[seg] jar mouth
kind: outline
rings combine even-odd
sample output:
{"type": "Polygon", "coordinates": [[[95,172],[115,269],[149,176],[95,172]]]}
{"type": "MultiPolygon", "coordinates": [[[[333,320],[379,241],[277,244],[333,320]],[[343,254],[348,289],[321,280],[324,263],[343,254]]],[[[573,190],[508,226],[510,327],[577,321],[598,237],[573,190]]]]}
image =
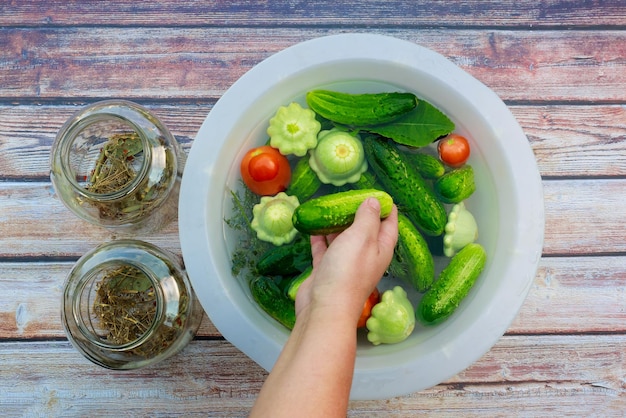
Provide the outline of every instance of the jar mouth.
{"type": "Polygon", "coordinates": [[[133,239],[120,239],[103,244],[91,250],[80,258],[69,273],[64,286],[61,319],[69,342],[90,361],[105,368],[120,370],[135,369],[153,364],[178,352],[193,338],[202,318],[202,310],[196,299],[181,262],[176,256],[149,243],[133,239]],[[98,291],[108,285],[104,294],[98,291]],[[105,312],[112,306],[113,312],[105,312]]]}
{"type": "MultiPolygon", "coordinates": [[[[116,201],[134,193],[139,187],[150,169],[151,152],[151,144],[140,127],[130,119],[111,111],[81,117],[70,121],[58,134],[70,139],[63,144],[65,148],[61,154],[64,160],[61,165],[64,177],[68,179],[69,184],[77,194],[86,199],[100,201],[116,201]],[[75,143],[85,132],[90,130],[96,132],[107,129],[106,124],[115,127],[115,131],[131,135],[136,135],[141,142],[141,150],[143,154],[138,167],[131,179],[118,188],[104,193],[91,191],[87,186],[91,183],[93,175],[98,166],[98,160],[94,158],[91,162],[92,171],[88,173],[78,174],[72,163],[72,155],[71,148],[75,143]]],[[[111,134],[104,133],[98,139],[97,144],[105,143],[111,138],[111,134]]],[[[104,149],[100,147],[99,154],[104,153],[104,149]]]]}
{"type": "Polygon", "coordinates": [[[72,315],[79,331],[85,339],[98,348],[113,352],[125,352],[136,349],[141,346],[155,334],[163,314],[163,297],[158,278],[140,264],[124,261],[111,261],[105,266],[100,266],[85,274],[78,287],[81,297],[75,299],[72,308],[72,315]],[[84,315],[86,309],[90,314],[84,315]],[[103,278],[102,271],[106,272],[103,278]]]}

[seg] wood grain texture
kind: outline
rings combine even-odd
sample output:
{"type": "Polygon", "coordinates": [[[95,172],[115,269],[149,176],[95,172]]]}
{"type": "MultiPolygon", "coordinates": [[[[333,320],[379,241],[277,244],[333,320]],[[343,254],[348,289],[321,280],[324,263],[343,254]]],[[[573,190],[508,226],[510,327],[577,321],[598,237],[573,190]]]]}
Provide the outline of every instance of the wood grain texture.
{"type": "Polygon", "coordinates": [[[546,216],[544,254],[557,255],[590,254],[597,253],[625,255],[626,251],[625,229],[622,218],[624,213],[620,208],[626,201],[626,179],[610,179],[608,180],[584,180],[544,182],[544,197],[546,216]]]}
{"type": "MultiPolygon", "coordinates": [[[[507,331],[510,335],[626,333],[626,257],[548,257],[541,260],[536,278],[518,315],[507,331]]],[[[60,316],[63,286],[66,277],[74,262],[6,262],[0,264],[0,332],[0,339],[15,340],[56,339],[65,337],[60,316]]],[[[205,314],[197,338],[219,338],[221,335],[205,314]]]]}
{"type": "Polygon", "coordinates": [[[62,0],[38,0],[25,2],[0,5],[0,26],[74,26],[78,22],[83,25],[168,26],[291,26],[296,25],[300,27],[332,25],[367,26],[427,26],[450,27],[467,26],[490,27],[497,26],[556,27],[624,26],[626,22],[626,12],[621,1],[597,1],[575,2],[563,0],[553,0],[537,2],[523,1],[483,1],[477,2],[458,0],[439,2],[420,0],[387,1],[383,0],[343,1],[329,6],[328,2],[318,0],[302,2],[282,0],[255,2],[240,0],[233,1],[181,2],[174,0],[151,2],[102,1],[95,3],[70,4],[62,0]]]}
{"type": "MultiPolygon", "coordinates": [[[[0,258],[10,259],[18,257],[77,258],[89,249],[104,241],[124,235],[113,233],[80,220],[68,210],[56,196],[50,183],[0,183],[0,258]]],[[[626,252],[626,242],[624,238],[623,213],[616,209],[626,201],[626,179],[610,179],[606,180],[565,180],[544,182],[544,196],[546,217],[544,255],[565,255],[622,254],[626,252]]],[[[139,235],[136,238],[148,240],[171,251],[178,251],[178,233],[177,222],[173,221],[157,234],[139,235]]]]}
{"type": "Polygon", "coordinates": [[[604,106],[591,106],[587,105],[567,106],[550,105],[548,106],[511,106],[511,110],[522,127],[528,138],[536,158],[540,172],[543,177],[595,177],[626,176],[626,105],[604,106]]]}
{"type": "MultiPolygon", "coordinates": [[[[176,416],[194,414],[216,416],[246,416],[266,376],[266,372],[227,343],[215,341],[194,341],[179,354],[151,368],[127,372],[112,372],[93,365],[83,358],[66,342],[7,343],[0,345],[0,360],[3,365],[0,393],[5,401],[3,411],[12,415],[102,415],[118,410],[125,415],[176,416]],[[71,382],[65,375],[69,369],[73,370],[71,382]]],[[[414,416],[419,413],[453,414],[467,416],[542,416],[557,411],[562,416],[617,416],[626,406],[623,378],[626,366],[626,357],[623,351],[626,337],[586,336],[505,336],[484,356],[465,371],[435,387],[413,394],[382,401],[351,401],[349,416],[414,416]],[[563,358],[576,358],[575,362],[563,362],[563,358]],[[561,400],[557,406],[551,403],[552,399],[561,400]]]]}
{"type": "MultiPolygon", "coordinates": [[[[71,114],[86,104],[104,98],[127,98],[145,105],[161,118],[188,152],[204,118],[216,102],[239,77],[268,56],[299,42],[328,34],[364,32],[391,35],[437,51],[495,91],[506,102],[527,136],[543,178],[546,218],[544,252],[525,303],[501,340],[472,366],[433,388],[390,400],[350,402],[349,417],[460,416],[464,417],[623,416],[626,409],[626,243],[622,209],[626,198],[626,12],[623,0],[599,1],[481,1],[375,0],[334,2],[310,1],[220,1],[166,0],[157,2],[36,0],[0,2],[0,411],[6,416],[246,416],[268,374],[224,339],[206,316],[195,340],[180,354],[152,368],[124,373],[104,370],[89,363],[66,341],[59,314],[63,282],[75,260],[88,250],[117,235],[77,220],[55,197],[48,177],[50,149],[58,130],[71,114]]],[[[178,225],[174,221],[157,235],[137,236],[179,254],[178,225]]]]}
{"type": "MultiPolygon", "coordinates": [[[[228,30],[221,28],[127,28],[121,29],[76,27],[47,29],[0,29],[0,78],[5,81],[0,87],[0,97],[11,100],[49,100],[61,97],[84,99],[104,97],[170,99],[196,99],[217,98],[242,75],[268,56],[294,44],[317,37],[347,31],[334,29],[249,28],[228,30]]],[[[560,31],[460,30],[456,31],[426,30],[417,31],[373,29],[367,32],[390,35],[422,45],[442,54],[488,86],[506,101],[565,101],[626,102],[626,91],[614,87],[626,84],[626,31],[560,31]]]]}
{"type": "MultiPolygon", "coordinates": [[[[61,311],[64,283],[74,264],[73,262],[42,262],[38,263],[14,262],[0,263],[0,320],[0,339],[16,340],[21,339],[64,338],[65,334],[61,321],[61,311]]],[[[220,334],[205,314],[197,334],[203,337],[222,338],[220,334]]]]}
{"type": "MultiPolygon", "coordinates": [[[[508,106],[527,136],[536,158],[541,175],[548,178],[567,177],[595,177],[626,176],[626,107],[619,105],[567,105],[523,106],[508,106]]],[[[50,149],[57,133],[65,121],[75,112],[79,111],[86,103],[73,105],[28,105],[0,106],[0,180],[13,181],[27,181],[44,180],[48,178],[50,163],[50,149]]],[[[207,102],[172,104],[139,103],[149,108],[167,126],[187,153],[204,119],[212,108],[212,104],[207,102]]]]}

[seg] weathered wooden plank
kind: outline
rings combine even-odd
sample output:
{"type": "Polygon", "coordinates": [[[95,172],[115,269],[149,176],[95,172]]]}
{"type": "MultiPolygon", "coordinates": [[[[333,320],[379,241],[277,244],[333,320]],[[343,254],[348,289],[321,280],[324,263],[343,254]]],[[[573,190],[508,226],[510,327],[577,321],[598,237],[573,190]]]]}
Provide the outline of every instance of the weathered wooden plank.
{"type": "MultiPolygon", "coordinates": [[[[0,263],[0,339],[28,339],[57,338],[65,336],[61,320],[61,307],[65,280],[74,263],[70,262],[57,262],[27,263],[20,262],[16,263],[0,263]]],[[[205,314],[197,334],[206,337],[217,337],[221,336],[205,314]]]]}
{"type": "Polygon", "coordinates": [[[193,1],[168,1],[129,3],[124,1],[104,1],[96,3],[37,0],[0,5],[0,26],[32,26],[57,25],[72,26],[79,22],[86,25],[166,26],[172,25],[189,26],[217,25],[222,26],[278,26],[297,25],[301,27],[327,25],[409,26],[430,25],[441,27],[476,26],[491,26],[552,27],[613,25],[622,26],[626,23],[626,13],[620,1],[606,2],[581,2],[575,3],[559,0],[537,2],[491,1],[476,2],[456,0],[443,3],[423,0],[383,1],[374,0],[362,1],[344,1],[329,7],[327,2],[321,1],[293,2],[282,0],[268,2],[228,1],[197,2],[193,1]]]}
{"type": "Polygon", "coordinates": [[[526,134],[534,152],[541,175],[549,177],[587,177],[626,176],[626,105],[608,106],[511,106],[511,110],[526,134]]]}
{"type": "MultiPolygon", "coordinates": [[[[626,176],[626,107],[619,105],[555,105],[551,106],[509,106],[527,135],[537,160],[540,173],[544,176],[591,177],[626,176]]],[[[0,106],[0,178],[7,180],[24,180],[41,179],[48,176],[50,148],[59,129],[68,118],[86,104],[71,105],[30,105],[0,106]]],[[[165,124],[187,152],[192,141],[206,116],[212,108],[211,103],[181,104],[172,105],[146,104],[165,124]]]]}
{"type": "MultiPolygon", "coordinates": [[[[194,341],[180,354],[151,368],[129,372],[113,372],[92,365],[66,342],[6,343],[0,345],[3,378],[0,382],[3,412],[12,415],[97,415],[122,413],[134,416],[167,416],[189,414],[246,416],[267,374],[259,367],[225,341],[194,341]],[[72,370],[72,379],[67,378],[67,370],[72,370]]],[[[486,355],[469,368],[442,384],[420,392],[382,402],[356,401],[350,403],[350,416],[413,416],[418,413],[460,414],[467,416],[517,416],[521,415],[542,416],[556,411],[563,416],[616,416],[626,408],[624,377],[626,361],[623,350],[626,336],[609,336],[503,337],[486,355]]]]}
{"type": "MultiPolygon", "coordinates": [[[[50,152],[56,136],[63,124],[76,112],[82,109],[88,103],[81,103],[74,105],[64,105],[52,106],[48,105],[0,106],[0,179],[24,180],[45,178],[49,176],[50,164],[50,152]]],[[[163,105],[146,104],[137,101],[137,103],[146,105],[168,128],[180,144],[186,153],[189,149],[192,141],[213,105],[205,103],[193,104],[163,105]]]]}
{"type": "Polygon", "coordinates": [[[609,257],[549,257],[541,259],[536,277],[523,306],[508,330],[507,334],[531,334],[546,333],[569,334],[596,332],[617,333],[626,333],[626,256],[609,257]]]}
{"type": "MultiPolygon", "coordinates": [[[[47,178],[47,158],[54,134],[74,107],[54,104],[89,102],[100,98],[121,97],[161,104],[155,108],[186,148],[212,104],[238,77],[262,59],[297,42],[332,33],[359,31],[387,34],[415,42],[442,53],[507,100],[528,136],[543,175],[546,200],[546,245],[537,276],[524,306],[504,337],[476,364],[433,389],[384,402],[351,402],[349,416],[414,416],[422,414],[450,416],[622,416],[626,409],[625,246],[620,208],[626,200],[625,161],[626,9],[621,1],[591,1],[549,0],[538,2],[401,0],[327,3],[286,1],[258,2],[243,1],[78,2],[38,1],[0,3],[0,181],[0,370],[0,408],[8,416],[190,416],[246,416],[267,374],[224,340],[211,338],[220,334],[205,320],[200,335],[182,354],[152,369],[119,374],[92,366],[64,340],[58,312],[62,282],[72,261],[42,261],[41,257],[74,258],[114,235],[78,221],[53,197],[47,178]]],[[[176,222],[148,241],[178,252],[176,222]]]]}
{"type": "MultiPolygon", "coordinates": [[[[626,179],[610,179],[606,180],[569,180],[547,181],[543,182],[546,216],[545,239],[543,254],[548,255],[587,255],[626,252],[626,243],[624,239],[623,214],[619,209],[626,200],[626,179]]],[[[80,220],[65,208],[55,195],[50,183],[0,183],[0,258],[59,257],[78,257],[91,248],[114,237],[113,233],[80,220]]],[[[176,222],[172,222],[157,234],[149,234],[136,236],[174,251],[178,250],[178,231],[176,222]]]]}
{"type": "MultiPolygon", "coordinates": [[[[90,249],[104,242],[115,238],[129,235],[110,231],[81,220],[70,212],[57,197],[50,183],[38,183],[26,184],[24,189],[16,184],[0,183],[1,196],[0,202],[0,246],[10,251],[0,251],[5,256],[23,258],[44,256],[56,258],[75,257],[82,255],[90,249]]],[[[156,234],[133,235],[134,238],[146,240],[174,252],[179,249],[177,223],[175,219],[156,234]]]]}
{"type": "MultiPolygon", "coordinates": [[[[626,256],[616,257],[550,257],[542,259],[533,285],[517,317],[506,334],[574,334],[597,333],[626,333],[626,256]]],[[[60,315],[63,283],[73,264],[69,262],[49,262],[35,263],[18,262],[0,264],[0,340],[56,338],[64,336],[60,315]]],[[[219,333],[206,315],[197,334],[203,337],[220,337],[219,333]]]]}
{"type": "Polygon", "coordinates": [[[601,180],[547,181],[543,182],[546,220],[545,221],[545,233],[544,254],[559,255],[587,254],[596,253],[626,253],[625,229],[622,217],[624,212],[620,209],[626,201],[626,180],[621,179],[601,180]]]}
{"type": "MultiPolygon", "coordinates": [[[[217,98],[244,73],[266,57],[296,43],[321,36],[346,31],[338,29],[245,28],[225,30],[221,28],[81,28],[0,29],[0,78],[4,80],[0,87],[0,97],[10,100],[28,98],[32,99],[120,97],[135,98],[148,97],[163,99],[177,98],[196,99],[217,98]]],[[[626,83],[626,31],[518,31],[498,30],[488,31],[466,30],[406,30],[374,29],[367,32],[392,35],[423,45],[444,55],[491,88],[505,100],[526,101],[597,101],[626,102],[626,91],[618,87],[626,83]]]]}

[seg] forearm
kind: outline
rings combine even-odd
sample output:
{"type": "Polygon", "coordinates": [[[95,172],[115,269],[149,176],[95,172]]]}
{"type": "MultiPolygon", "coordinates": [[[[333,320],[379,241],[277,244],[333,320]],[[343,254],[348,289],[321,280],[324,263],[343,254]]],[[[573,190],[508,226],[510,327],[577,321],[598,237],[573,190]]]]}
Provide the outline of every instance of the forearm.
{"type": "Polygon", "coordinates": [[[337,315],[326,310],[307,310],[299,315],[295,326],[273,369],[262,388],[253,410],[251,416],[293,417],[322,416],[327,417],[346,416],[347,407],[352,380],[356,349],[356,324],[351,315],[337,315]]]}

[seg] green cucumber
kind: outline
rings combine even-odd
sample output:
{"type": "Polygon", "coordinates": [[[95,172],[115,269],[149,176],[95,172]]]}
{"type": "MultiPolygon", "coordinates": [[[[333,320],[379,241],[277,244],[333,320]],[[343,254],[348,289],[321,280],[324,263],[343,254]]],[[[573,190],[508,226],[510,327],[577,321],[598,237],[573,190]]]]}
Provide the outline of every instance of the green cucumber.
{"type": "Polygon", "coordinates": [[[298,197],[300,204],[312,197],[317,191],[321,187],[322,183],[309,164],[310,155],[308,153],[298,160],[292,171],[291,181],[286,191],[285,192],[289,195],[298,197]]]}
{"type": "Polygon", "coordinates": [[[360,179],[356,182],[350,185],[355,189],[372,189],[383,190],[382,186],[378,182],[375,176],[372,172],[368,170],[367,172],[362,173],[360,179]]]}
{"type": "Polygon", "coordinates": [[[257,262],[256,267],[257,273],[261,275],[278,276],[289,276],[299,274],[311,265],[312,261],[310,242],[308,235],[297,239],[291,244],[279,246],[273,246],[265,252],[257,262]]]}
{"type": "Polygon", "coordinates": [[[471,196],[476,189],[473,169],[469,164],[462,167],[451,171],[445,174],[434,183],[434,190],[439,199],[444,203],[452,204],[461,202],[471,196]]]}
{"type": "Polygon", "coordinates": [[[253,298],[262,310],[274,319],[289,329],[293,329],[296,319],[294,302],[285,295],[285,294],[272,279],[265,276],[256,276],[250,281],[249,285],[253,298]]]}
{"type": "Polygon", "coordinates": [[[419,320],[426,325],[433,325],[441,322],[450,316],[456,309],[461,301],[465,298],[483,270],[486,263],[486,254],[484,249],[480,244],[472,243],[466,246],[450,259],[450,263],[446,266],[430,289],[425,293],[418,306],[416,313],[419,320]]]}
{"type": "Polygon", "coordinates": [[[447,214],[443,204],[439,201],[430,187],[414,165],[410,163],[405,154],[400,152],[395,146],[383,140],[373,136],[366,136],[364,140],[364,148],[369,165],[380,183],[393,198],[399,209],[418,227],[426,234],[436,236],[442,234],[447,221],[447,214]]]}
{"type": "Polygon", "coordinates": [[[289,283],[286,288],[286,293],[289,298],[290,299],[295,302],[296,297],[298,290],[300,286],[311,274],[313,267],[311,266],[305,270],[300,274],[293,278],[289,283]]]}
{"type": "Polygon", "coordinates": [[[298,206],[294,212],[292,222],[295,228],[302,233],[310,235],[326,235],[342,231],[352,224],[358,207],[369,197],[377,198],[381,205],[381,218],[387,217],[390,213],[393,205],[393,201],[390,195],[384,191],[372,189],[352,190],[321,196],[311,199],[298,206]]]}
{"type": "Polygon", "coordinates": [[[407,158],[418,170],[425,179],[436,179],[445,174],[445,166],[441,161],[432,155],[421,152],[417,152],[407,152],[406,154],[407,158]]]}
{"type": "Polygon", "coordinates": [[[427,243],[421,234],[415,227],[411,221],[403,214],[398,213],[398,240],[389,269],[391,274],[411,285],[419,292],[425,292],[432,284],[434,280],[434,260],[427,243]]]}
{"type": "Polygon", "coordinates": [[[312,110],[323,117],[336,123],[354,126],[365,126],[389,123],[412,110],[416,107],[418,100],[414,94],[398,92],[354,94],[325,90],[315,90],[307,92],[306,102],[312,110]]]}

